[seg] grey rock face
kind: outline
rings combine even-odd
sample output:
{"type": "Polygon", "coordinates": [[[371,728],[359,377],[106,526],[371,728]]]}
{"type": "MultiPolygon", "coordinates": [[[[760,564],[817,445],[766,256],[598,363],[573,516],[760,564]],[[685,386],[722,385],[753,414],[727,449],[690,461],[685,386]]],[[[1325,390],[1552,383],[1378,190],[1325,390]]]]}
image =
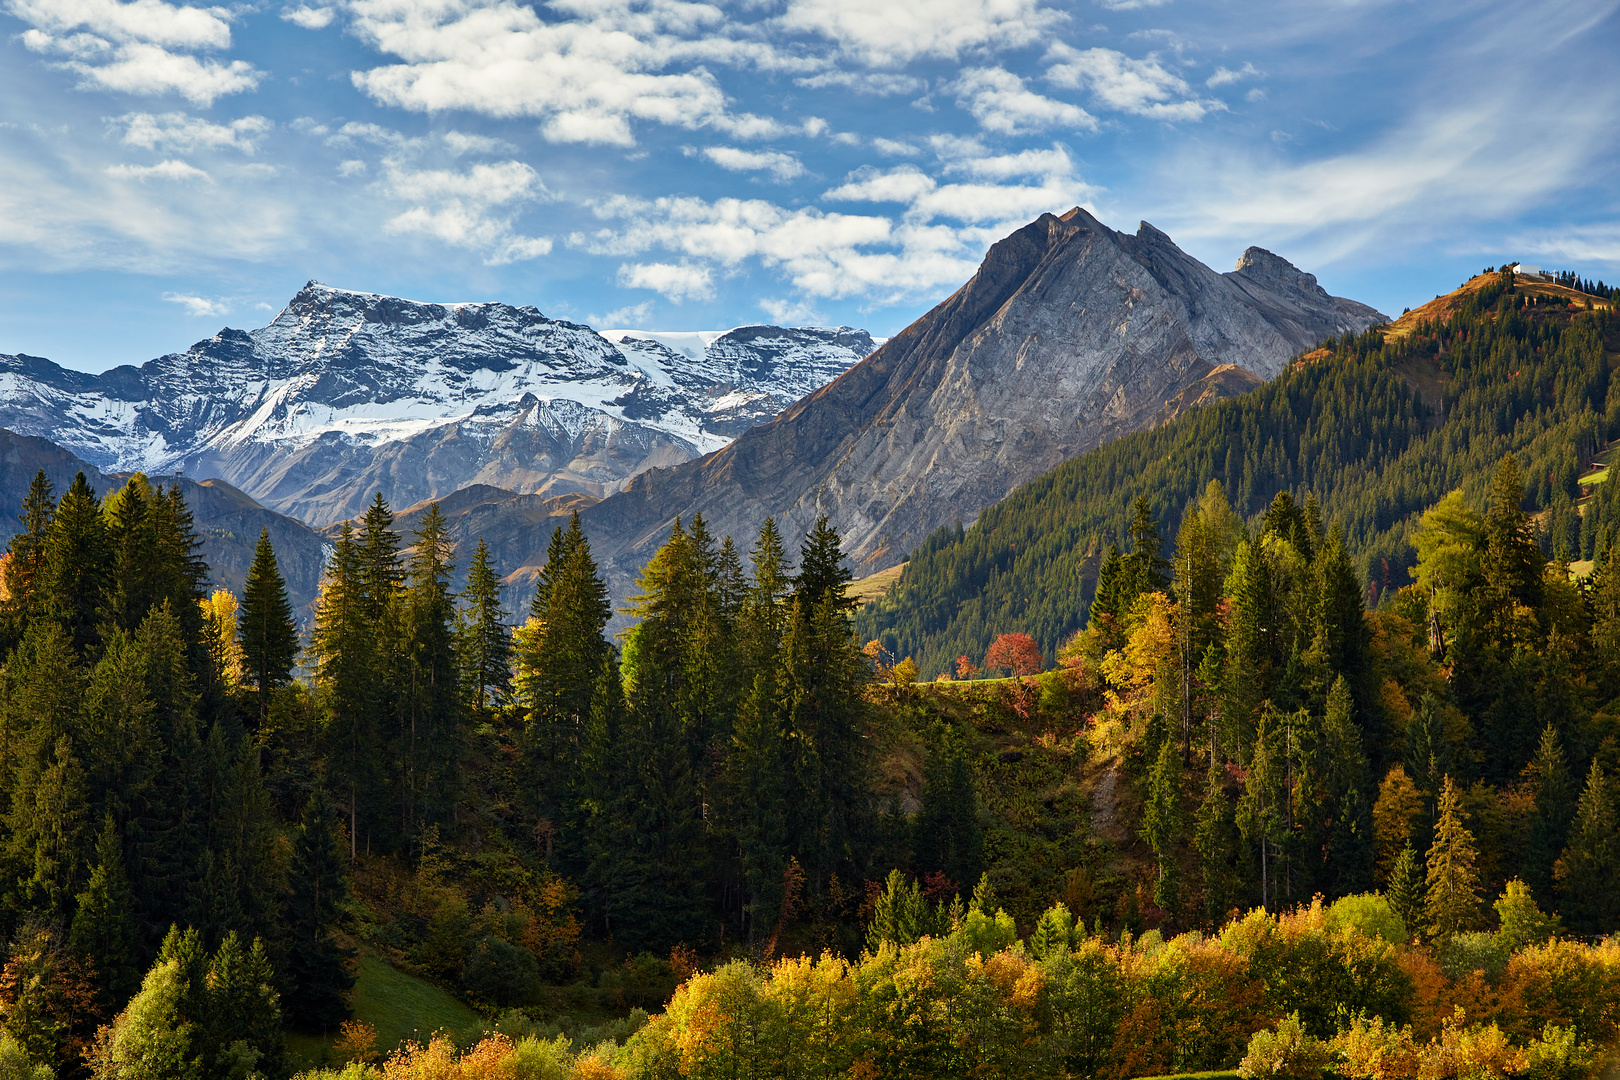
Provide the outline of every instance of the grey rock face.
{"type": "MultiPolygon", "coordinates": [[[[1371,308],[1330,297],[1307,275],[1267,252],[1251,248],[1235,272],[1219,274],[1179,250],[1169,238],[1145,222],[1134,236],[1114,232],[1078,208],[1061,217],[1046,215],[993,246],[971,281],[852,370],[716,453],[676,467],[644,473],[581,516],[618,593],[666,535],[675,517],[702,513],[712,532],[750,541],[765,516],[774,516],[788,538],[802,536],[823,512],[840,531],[859,574],[891,567],[937,526],[974,519],[979,511],[1067,458],[1151,423],[1219,365],[1234,365],[1261,380],[1277,375],[1290,358],[1323,338],[1386,321],[1371,308]]],[[[1196,391],[1253,385],[1247,377],[1212,380],[1196,391]]]]}
{"type": "Polygon", "coordinates": [[[428,304],[309,283],[268,326],[252,331],[227,329],[181,353],[95,376],[66,370],[38,357],[0,356],[0,427],[51,438],[100,468],[221,477],[275,509],[321,524],[356,514],[378,489],[397,507],[442,496],[469,484],[492,484],[524,493],[607,495],[640,470],[682,462],[714,449],[844,371],[875,347],[863,330],[750,326],[715,336],[711,347],[689,355],[648,340],[618,345],[582,325],[547,318],[534,308],[497,304],[428,304]]]}

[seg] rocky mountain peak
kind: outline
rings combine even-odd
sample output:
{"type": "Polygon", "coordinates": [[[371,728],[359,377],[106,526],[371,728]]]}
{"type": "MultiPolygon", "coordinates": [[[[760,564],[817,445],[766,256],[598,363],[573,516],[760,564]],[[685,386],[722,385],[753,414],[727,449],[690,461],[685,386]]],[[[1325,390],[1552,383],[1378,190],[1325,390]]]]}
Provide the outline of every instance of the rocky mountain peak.
{"type": "Polygon", "coordinates": [[[824,512],[844,536],[846,552],[862,573],[892,567],[936,527],[974,519],[981,510],[1063,460],[1196,403],[1276,375],[1292,356],[1346,329],[1361,329],[1384,318],[1368,307],[1244,273],[1220,274],[1180,250],[1169,236],[1144,221],[1135,235],[1117,233],[1077,206],[1063,215],[1045,214],[991,246],[976,273],[961,288],[842,377],[703,460],[645,473],[581,516],[619,591],[665,536],[674,518],[701,512],[714,533],[749,539],[766,516],[775,517],[785,536],[803,535],[824,512]],[[1224,376],[1209,378],[1221,365],[1233,365],[1224,376]]]}
{"type": "Polygon", "coordinates": [[[25,434],[47,436],[104,469],[219,476],[277,510],[319,525],[353,515],[379,490],[397,507],[437,498],[473,482],[548,496],[576,493],[599,499],[645,468],[678,463],[712,450],[840,374],[875,347],[864,330],[757,326],[699,336],[711,344],[685,353],[613,343],[588,326],[548,318],[534,307],[496,303],[429,303],[329,286],[312,280],[264,327],[248,331],[227,328],[183,351],[95,376],[65,370],[47,361],[0,357],[0,371],[13,377],[0,391],[0,425],[25,434]]]}

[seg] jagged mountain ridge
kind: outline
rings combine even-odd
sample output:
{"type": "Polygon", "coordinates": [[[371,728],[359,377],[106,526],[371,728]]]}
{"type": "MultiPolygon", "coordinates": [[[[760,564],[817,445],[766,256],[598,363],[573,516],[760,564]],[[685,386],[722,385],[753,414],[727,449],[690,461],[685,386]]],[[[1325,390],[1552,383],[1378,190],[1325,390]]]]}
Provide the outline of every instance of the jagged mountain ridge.
{"type": "Polygon", "coordinates": [[[547,318],[534,308],[492,303],[435,305],[310,283],[266,327],[251,331],[226,329],[183,352],[91,376],[30,356],[0,356],[0,427],[50,438],[102,469],[219,476],[274,509],[320,525],[354,515],[378,489],[398,507],[445,495],[471,484],[490,484],[522,493],[606,495],[645,468],[675,464],[711,451],[842,372],[874,348],[869,335],[853,328],[741,327],[720,335],[696,358],[631,333],[617,345],[583,325],[547,318]]]}
{"type": "Polygon", "coordinates": [[[1135,235],[1115,232],[1078,207],[1061,217],[1047,214],[993,246],[972,280],[857,366],[779,415],[704,459],[639,475],[616,494],[582,512],[586,527],[619,596],[677,517],[702,512],[712,532],[748,540],[765,516],[776,516],[786,537],[800,536],[824,512],[844,535],[846,552],[861,574],[896,565],[929,531],[957,520],[969,521],[1020,485],[1074,455],[1174,414],[1181,404],[1239,392],[1279,373],[1290,358],[1322,339],[1388,321],[1373,308],[1326,294],[1312,277],[1265,249],[1249,248],[1231,273],[1219,274],[1181,251],[1165,234],[1144,222],[1135,235]]]}

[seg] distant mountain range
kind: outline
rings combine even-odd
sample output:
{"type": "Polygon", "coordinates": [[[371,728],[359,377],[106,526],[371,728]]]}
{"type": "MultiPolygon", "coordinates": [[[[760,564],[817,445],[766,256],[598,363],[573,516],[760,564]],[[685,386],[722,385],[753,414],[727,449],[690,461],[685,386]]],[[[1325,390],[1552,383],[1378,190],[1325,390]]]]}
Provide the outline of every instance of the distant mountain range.
{"type": "Polygon", "coordinates": [[[1061,217],[1047,214],[993,246],[971,281],[847,373],[726,447],[697,461],[644,473],[581,516],[619,595],[679,517],[702,513],[711,531],[749,543],[765,516],[774,516],[793,543],[824,513],[839,530],[858,573],[870,573],[900,563],[912,547],[940,525],[971,521],[1020,485],[1073,456],[1126,433],[1163,422],[1186,407],[1254,388],[1318,341],[1389,321],[1367,305],[1331,296],[1308,274],[1266,250],[1250,247],[1230,273],[1217,273],[1180,250],[1168,236],[1144,222],[1135,235],[1114,232],[1077,207],[1061,217]]]}
{"type": "Polygon", "coordinates": [[[66,369],[40,357],[0,355],[0,428],[47,437],[101,469],[223,478],[272,509],[321,525],[356,514],[378,489],[397,507],[447,495],[471,484],[494,485],[517,493],[606,495],[646,468],[683,462],[715,449],[846,370],[876,347],[865,330],[748,326],[713,335],[660,335],[621,330],[613,342],[586,326],[547,318],[534,308],[492,303],[430,304],[332,288],[311,281],[268,326],[250,331],[226,329],[182,352],[95,375],[66,369]]]}
{"type": "MultiPolygon", "coordinates": [[[[1072,456],[1200,405],[1255,388],[1316,342],[1388,321],[1371,307],[1326,294],[1313,277],[1266,250],[1251,247],[1225,275],[1203,265],[1146,222],[1133,234],[1115,232],[1080,209],[1042,217],[993,246],[973,279],[893,339],[881,343],[860,329],[751,326],[712,334],[593,329],[503,304],[425,304],[309,283],[266,328],[224,331],[184,352],[90,376],[29,356],[0,356],[0,428],[50,439],[100,471],[219,477],[227,483],[197,498],[217,502],[229,489],[242,512],[287,514],[286,541],[316,560],[317,527],[328,535],[381,489],[409,527],[430,501],[441,501],[464,558],[479,537],[489,540],[520,609],[556,518],[579,509],[614,592],[621,597],[676,518],[701,512],[716,535],[731,533],[745,548],[769,514],[793,543],[825,512],[840,530],[853,565],[864,574],[893,566],[939,525],[971,521],[1014,489],[1072,456]]],[[[28,477],[0,473],[5,500],[18,505],[28,477]]]]}

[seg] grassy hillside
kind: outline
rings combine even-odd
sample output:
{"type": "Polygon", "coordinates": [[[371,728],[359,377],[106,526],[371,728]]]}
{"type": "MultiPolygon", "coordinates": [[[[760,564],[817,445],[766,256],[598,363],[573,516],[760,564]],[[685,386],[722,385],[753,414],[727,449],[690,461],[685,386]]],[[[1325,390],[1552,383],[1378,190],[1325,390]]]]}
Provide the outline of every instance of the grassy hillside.
{"type": "Polygon", "coordinates": [[[1413,556],[1406,538],[1417,515],[1455,487],[1478,499],[1499,460],[1517,454],[1528,479],[1527,503],[1543,515],[1545,542],[1573,558],[1589,558],[1613,520],[1611,485],[1580,486],[1588,465],[1620,430],[1620,393],[1610,393],[1610,373],[1620,350],[1620,326],[1610,303],[1553,283],[1509,284],[1488,273],[1382,328],[1332,342],[1301,356],[1281,377],[1249,394],[1194,411],[1071,460],[992,507],[968,530],[942,529],[916,549],[898,583],[857,617],[862,638],[879,638],[893,655],[915,657],[925,678],[944,671],[958,654],[980,657],[996,634],[1017,630],[1033,635],[1049,655],[1084,622],[1101,556],[1109,543],[1122,543],[1130,501],[1143,494],[1165,537],[1173,538],[1187,503],[1213,478],[1223,482],[1239,514],[1259,514],[1279,491],[1315,494],[1325,519],[1336,522],[1368,584],[1370,602],[1407,583],[1413,556]]]}

